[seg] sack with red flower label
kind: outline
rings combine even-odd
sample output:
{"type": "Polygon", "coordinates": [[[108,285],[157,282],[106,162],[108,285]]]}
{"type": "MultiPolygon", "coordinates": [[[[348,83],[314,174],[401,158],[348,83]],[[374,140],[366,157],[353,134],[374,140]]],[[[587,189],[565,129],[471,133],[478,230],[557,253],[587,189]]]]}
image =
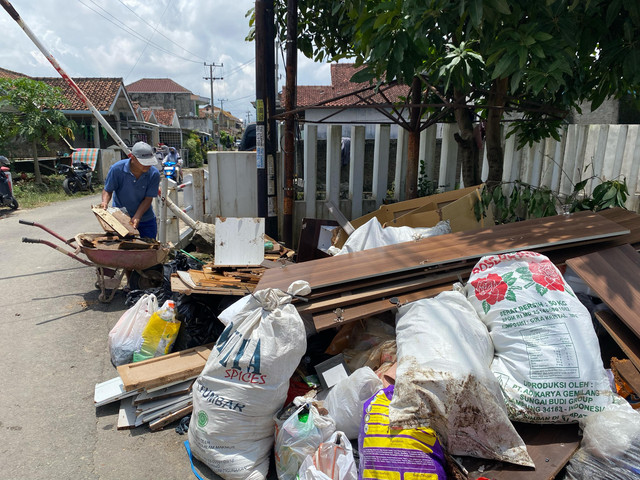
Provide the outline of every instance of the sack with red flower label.
{"type": "Polygon", "coordinates": [[[578,299],[559,271],[548,258],[534,252],[523,251],[484,257],[475,265],[466,288],[467,297],[489,330],[496,352],[491,368],[501,385],[511,420],[533,423],[572,423],[593,413],[601,411],[612,402],[613,394],[601,360],[600,350],[589,312],[578,299]]]}

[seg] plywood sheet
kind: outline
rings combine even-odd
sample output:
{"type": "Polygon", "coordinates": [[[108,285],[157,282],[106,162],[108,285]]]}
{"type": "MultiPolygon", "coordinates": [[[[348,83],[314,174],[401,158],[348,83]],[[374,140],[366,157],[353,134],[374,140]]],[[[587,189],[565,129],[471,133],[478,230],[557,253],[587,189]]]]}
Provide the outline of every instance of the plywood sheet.
{"type": "Polygon", "coordinates": [[[199,375],[204,367],[211,351],[213,344],[209,345],[196,347],[182,351],[151,359],[140,362],[128,364],[117,367],[118,372],[122,380],[126,392],[143,388],[150,389],[199,375]]]}
{"type": "Polygon", "coordinates": [[[640,255],[631,245],[625,245],[596,252],[576,258],[567,260],[567,263],[582,279],[622,321],[636,336],[640,336],[640,287],[637,282],[640,277],[640,255]]]}
{"type": "Polygon", "coordinates": [[[580,439],[577,424],[562,425],[541,425],[514,423],[515,428],[525,443],[529,454],[534,462],[535,469],[487,460],[471,459],[463,463],[469,471],[469,479],[484,477],[494,480],[553,480],[561,470],[578,448],[580,439]],[[477,469],[483,465],[482,473],[477,469]]]}
{"type": "Polygon", "coordinates": [[[265,227],[264,218],[231,218],[217,217],[215,223],[215,243],[214,264],[218,266],[259,265],[264,259],[264,237],[265,227]]]}
{"type": "Polygon", "coordinates": [[[616,316],[607,310],[595,312],[595,316],[598,321],[606,330],[628,358],[636,367],[640,369],[640,341],[636,335],[616,316]]]}
{"type": "Polygon", "coordinates": [[[265,271],[256,289],[275,288],[286,289],[293,280],[306,280],[315,289],[380,275],[479,258],[484,255],[510,252],[528,249],[533,250],[543,247],[565,245],[585,241],[598,241],[630,232],[618,224],[591,212],[580,212],[567,216],[556,216],[496,226],[492,228],[448,234],[349,254],[292,265],[265,271]]]}

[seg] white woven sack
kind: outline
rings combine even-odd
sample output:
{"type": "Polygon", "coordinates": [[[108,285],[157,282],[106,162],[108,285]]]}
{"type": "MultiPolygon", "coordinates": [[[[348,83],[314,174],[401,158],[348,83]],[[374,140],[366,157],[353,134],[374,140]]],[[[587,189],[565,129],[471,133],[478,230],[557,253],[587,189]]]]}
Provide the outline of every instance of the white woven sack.
{"type": "Polygon", "coordinates": [[[502,388],[511,420],[533,423],[570,423],[602,410],[612,402],[613,394],[601,360],[600,349],[589,312],[577,298],[558,270],[547,257],[533,252],[524,251],[483,257],[474,268],[466,288],[467,297],[489,330],[495,349],[495,357],[491,367],[502,388]]]}
{"type": "Polygon", "coordinates": [[[534,466],[524,444],[509,419],[498,383],[490,370],[493,348],[486,328],[461,292],[442,292],[435,298],[416,301],[400,308],[396,318],[398,361],[395,388],[389,411],[390,428],[431,428],[438,434],[446,450],[451,454],[499,460],[526,466],[534,466]]]}
{"type": "MultiPolygon", "coordinates": [[[[306,350],[306,335],[302,320],[291,302],[292,297],[278,289],[265,289],[253,293],[231,320],[213,348],[205,367],[193,386],[193,412],[188,434],[193,454],[226,480],[265,480],[268,471],[269,457],[274,441],[274,415],[284,404],[289,386],[289,380],[306,350]]],[[[308,294],[310,290],[306,282],[297,282],[288,289],[293,294],[308,294]]]]}

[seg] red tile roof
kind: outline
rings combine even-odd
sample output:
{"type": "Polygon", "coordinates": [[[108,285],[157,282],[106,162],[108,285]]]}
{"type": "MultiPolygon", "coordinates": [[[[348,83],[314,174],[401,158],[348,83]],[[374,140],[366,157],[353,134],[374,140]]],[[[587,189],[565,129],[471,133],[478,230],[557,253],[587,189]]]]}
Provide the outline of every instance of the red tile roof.
{"type": "Polygon", "coordinates": [[[161,79],[163,78],[144,78],[126,86],[127,91],[133,93],[191,93],[189,90],[183,87],[172,80],[167,78],[161,79]]]}
{"type": "Polygon", "coordinates": [[[141,113],[143,118],[143,121],[148,122],[152,115],[154,113],[152,109],[141,109],[141,113]]]}
{"type": "MultiPolygon", "coordinates": [[[[332,84],[327,86],[297,86],[297,106],[300,107],[312,106],[328,100],[335,99],[322,105],[335,106],[343,107],[363,103],[357,96],[348,94],[371,86],[368,82],[360,83],[354,83],[349,80],[359,69],[354,68],[354,64],[331,64],[331,80],[332,84]]],[[[373,91],[363,92],[359,96],[369,97],[371,96],[370,100],[375,103],[385,103],[401,101],[400,97],[406,97],[409,92],[409,87],[405,85],[398,85],[389,88],[384,91],[384,96],[378,93],[374,95],[373,91]]]]}
{"type": "Polygon", "coordinates": [[[166,110],[154,110],[154,114],[159,124],[167,126],[172,126],[173,124],[174,117],[176,113],[174,109],[170,109],[166,110]]]}
{"type": "Polygon", "coordinates": [[[26,75],[16,72],[2,68],[0,68],[0,78],[10,79],[23,78],[31,78],[26,75]]]}
{"type": "MultiPolygon", "coordinates": [[[[122,78],[72,78],[80,89],[87,97],[98,111],[108,111],[115,100],[119,90],[122,85],[122,78]]],[[[48,84],[48,85],[60,88],[67,100],[67,104],[62,107],[65,110],[88,111],[88,109],[63,78],[47,77],[34,77],[34,79],[48,84]]]]}

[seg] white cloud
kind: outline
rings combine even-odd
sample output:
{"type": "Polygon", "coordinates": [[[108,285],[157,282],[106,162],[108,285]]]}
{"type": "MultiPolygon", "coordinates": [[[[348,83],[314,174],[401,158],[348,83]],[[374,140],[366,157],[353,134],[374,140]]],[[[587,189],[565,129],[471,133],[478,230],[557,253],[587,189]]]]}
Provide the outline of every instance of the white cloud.
{"type": "MultiPolygon", "coordinates": [[[[248,110],[255,117],[251,103],[255,98],[255,43],[244,41],[249,32],[249,19],[244,16],[254,5],[254,0],[156,0],[152,2],[135,0],[11,0],[12,4],[23,20],[69,75],[77,77],[123,77],[126,85],[143,78],[170,78],[196,94],[208,98],[210,94],[210,83],[202,77],[209,77],[209,67],[205,68],[204,63],[224,64],[223,68],[214,69],[214,76],[225,78],[214,82],[214,99],[216,106],[220,106],[219,99],[225,99],[224,108],[239,118],[246,119],[248,110]]],[[[3,33],[0,51],[0,67],[33,76],[58,76],[53,68],[18,25],[4,10],[0,10],[0,28],[3,33]]],[[[329,84],[329,65],[316,65],[299,54],[298,67],[298,83],[306,85],[329,84]]],[[[279,55],[281,81],[280,88],[284,82],[285,70],[279,55]]]]}

